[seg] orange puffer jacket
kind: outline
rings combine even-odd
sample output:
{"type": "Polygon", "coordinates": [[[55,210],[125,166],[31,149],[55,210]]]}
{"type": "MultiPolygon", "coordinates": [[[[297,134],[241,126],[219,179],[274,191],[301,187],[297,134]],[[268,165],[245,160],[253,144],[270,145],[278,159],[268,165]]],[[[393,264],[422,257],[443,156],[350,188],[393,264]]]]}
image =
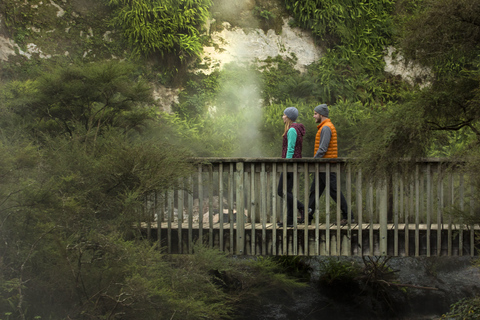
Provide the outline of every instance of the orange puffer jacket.
{"type": "Polygon", "coordinates": [[[333,124],[330,120],[331,119],[327,119],[320,123],[317,127],[318,129],[315,140],[315,147],[314,156],[315,156],[318,150],[321,138],[321,131],[323,127],[324,126],[328,126],[331,130],[332,134],[329,145],[327,149],[327,151],[323,157],[324,158],[336,158],[338,157],[337,136],[336,130],[333,124]]]}

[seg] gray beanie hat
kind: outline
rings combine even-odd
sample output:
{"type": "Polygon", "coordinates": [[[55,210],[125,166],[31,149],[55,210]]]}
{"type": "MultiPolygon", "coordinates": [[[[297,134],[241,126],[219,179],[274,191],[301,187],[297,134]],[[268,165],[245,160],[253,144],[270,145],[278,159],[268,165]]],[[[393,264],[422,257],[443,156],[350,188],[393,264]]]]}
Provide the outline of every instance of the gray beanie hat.
{"type": "Polygon", "coordinates": [[[329,112],[328,108],[326,104],[322,104],[317,106],[314,108],[314,111],[323,116],[324,116],[328,118],[329,112]]]}
{"type": "Polygon", "coordinates": [[[294,107],[289,107],[284,110],[284,113],[290,120],[295,121],[297,119],[298,115],[298,110],[294,107]]]}

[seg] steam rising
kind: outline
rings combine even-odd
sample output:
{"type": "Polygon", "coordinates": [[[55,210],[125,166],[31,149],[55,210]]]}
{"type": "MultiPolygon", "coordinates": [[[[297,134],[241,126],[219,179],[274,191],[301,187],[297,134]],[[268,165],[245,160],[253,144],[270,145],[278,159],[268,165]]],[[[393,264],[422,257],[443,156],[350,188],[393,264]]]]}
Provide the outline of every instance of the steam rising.
{"type": "MultiPolygon", "coordinates": [[[[227,22],[222,22],[223,30],[213,32],[209,35],[216,46],[205,47],[203,61],[207,67],[197,70],[209,75],[214,69],[220,69],[227,74],[220,84],[221,88],[214,105],[210,107],[210,115],[215,118],[233,116],[235,119],[233,124],[229,121],[219,124],[225,133],[235,135],[235,146],[233,154],[224,156],[243,157],[257,157],[266,156],[262,151],[260,132],[262,117],[261,83],[258,72],[250,67],[269,57],[296,55],[298,61],[296,68],[303,71],[304,67],[318,59],[321,55],[320,49],[316,47],[312,38],[309,34],[298,29],[292,29],[288,24],[288,20],[284,20],[281,34],[276,34],[274,30],[270,30],[266,33],[258,27],[259,23],[252,14],[255,6],[255,0],[220,1],[213,10],[215,17],[222,21],[230,21],[236,25],[241,25],[242,28],[233,27],[227,22]],[[244,32],[248,29],[248,35],[244,32]]],[[[283,126],[280,118],[278,126],[283,126]]],[[[220,22],[212,21],[211,24],[220,22]]],[[[281,143],[279,138],[279,149],[281,143]]]]}
{"type": "Polygon", "coordinates": [[[262,118],[262,110],[261,106],[262,102],[260,98],[260,82],[256,74],[251,71],[246,70],[242,75],[243,84],[239,85],[237,81],[228,82],[223,84],[223,90],[220,94],[223,98],[227,98],[225,106],[227,110],[235,119],[235,126],[238,138],[234,140],[236,144],[232,157],[258,157],[262,156],[261,149],[261,144],[259,128],[262,118]]]}
{"type": "Polygon", "coordinates": [[[231,63],[224,68],[220,81],[220,90],[217,95],[215,101],[215,106],[209,107],[209,113],[219,135],[230,142],[230,145],[226,146],[233,153],[222,156],[242,157],[258,157],[262,156],[261,140],[259,129],[262,119],[262,102],[260,98],[261,87],[257,72],[248,68],[248,66],[231,63]]]}

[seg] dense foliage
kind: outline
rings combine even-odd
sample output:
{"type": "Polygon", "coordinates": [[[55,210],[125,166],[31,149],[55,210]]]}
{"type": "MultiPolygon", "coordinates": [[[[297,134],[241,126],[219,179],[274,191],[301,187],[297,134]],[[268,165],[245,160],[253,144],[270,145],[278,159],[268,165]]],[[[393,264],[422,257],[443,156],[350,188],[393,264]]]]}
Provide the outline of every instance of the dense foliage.
{"type": "Polygon", "coordinates": [[[0,177],[0,318],[17,319],[49,318],[56,319],[102,319],[106,318],[177,319],[226,319],[243,303],[255,308],[256,295],[273,290],[288,290],[301,286],[283,274],[279,265],[267,259],[259,261],[236,261],[214,250],[196,247],[195,255],[184,257],[164,256],[157,244],[146,240],[137,226],[138,221],[147,220],[143,205],[146,195],[156,193],[158,201],[186,175],[192,172],[191,153],[181,146],[182,136],[176,134],[152,108],[149,87],[137,76],[137,68],[127,63],[100,62],[86,65],[73,65],[46,70],[38,79],[12,82],[3,87],[0,108],[0,177]]]}
{"type": "Polygon", "coordinates": [[[362,141],[363,147],[358,155],[365,159],[365,164],[374,172],[387,172],[395,158],[402,157],[415,158],[429,156],[458,156],[470,158],[472,163],[479,160],[475,152],[478,148],[480,127],[479,98],[479,62],[478,51],[480,44],[480,27],[474,18],[480,13],[480,7],[476,1],[443,1],[425,1],[402,12],[398,18],[399,24],[398,50],[411,65],[415,63],[429,72],[429,77],[413,86],[410,90],[401,92],[401,99],[385,112],[379,112],[365,122],[366,134],[370,139],[362,141]],[[385,134],[374,134],[382,131],[385,134]]]}
{"type": "Polygon", "coordinates": [[[138,133],[132,129],[146,128],[155,117],[146,103],[148,95],[143,83],[132,78],[128,64],[97,63],[81,67],[73,66],[51,70],[36,80],[10,83],[5,89],[0,109],[2,122],[0,137],[2,153],[2,185],[0,197],[1,272],[5,280],[2,290],[1,310],[10,310],[15,317],[22,319],[51,314],[54,318],[67,316],[65,312],[99,314],[104,307],[91,302],[122,293],[122,286],[118,287],[118,293],[110,286],[127,280],[120,267],[112,274],[101,270],[110,270],[117,259],[124,259],[125,250],[131,245],[124,240],[132,236],[132,223],[139,219],[139,209],[144,193],[169,188],[176,179],[190,171],[190,165],[175,158],[183,154],[170,155],[166,145],[154,140],[140,139],[138,133]],[[54,301],[55,312],[47,301],[54,301]],[[177,170],[172,170],[174,162],[177,170]]]}
{"type": "MultiPolygon", "coordinates": [[[[193,169],[185,159],[196,156],[280,156],[282,128],[281,114],[286,107],[296,106],[307,129],[303,152],[304,157],[312,156],[315,127],[311,112],[318,103],[327,103],[339,134],[340,156],[357,156],[367,175],[386,175],[399,157],[458,156],[469,160],[466,169],[480,186],[480,105],[480,27],[477,21],[480,6],[477,0],[376,0],[372,1],[316,0],[282,2],[292,19],[289,24],[310,30],[324,51],[322,57],[302,72],[295,69],[296,58],[271,57],[247,67],[233,63],[211,73],[176,73],[202,54],[204,26],[214,1],[219,9],[221,0],[141,1],[111,0],[95,4],[94,13],[77,15],[71,5],[56,27],[51,5],[38,6],[41,1],[1,1],[0,6],[6,31],[25,51],[28,43],[38,40],[55,47],[60,36],[67,47],[60,47],[47,70],[42,59],[17,57],[14,64],[2,64],[0,114],[0,282],[0,318],[31,319],[35,317],[90,319],[118,318],[169,319],[227,318],[240,305],[254,306],[254,296],[277,285],[282,288],[296,285],[281,275],[277,264],[265,258],[254,263],[235,261],[199,246],[195,255],[183,258],[162,256],[160,248],[147,242],[133,225],[143,218],[141,207],[145,194],[167,191],[193,169]],[[171,114],[157,112],[147,80],[164,84],[165,68],[174,69],[181,94],[171,114]],[[107,20],[120,31],[111,37],[122,35],[140,60],[134,64],[119,62],[78,63],[130,55],[117,41],[103,41],[107,20]],[[408,82],[385,71],[385,55],[392,52],[399,64],[420,69],[426,76],[408,82]],[[81,34],[80,41],[72,35],[81,34]],[[156,55],[170,59],[155,59],[156,55]]],[[[455,304],[449,314],[466,316],[478,308],[478,298],[455,304]]],[[[283,18],[254,3],[253,14],[271,23],[283,18]]],[[[242,20],[235,10],[229,14],[242,20]]]]}
{"type": "Polygon", "coordinates": [[[460,1],[444,0],[440,1],[426,1],[424,5],[408,23],[401,43],[402,49],[407,58],[411,59],[432,70],[431,86],[419,92],[417,105],[423,107],[422,118],[429,129],[437,131],[465,131],[473,134],[476,143],[480,143],[480,58],[478,54],[480,47],[480,26],[476,20],[480,12],[480,4],[475,1],[464,0],[460,1]]]}
{"type": "Polygon", "coordinates": [[[133,85],[129,78],[134,72],[133,66],[124,63],[120,69],[117,62],[108,62],[104,64],[95,63],[83,66],[70,66],[47,72],[35,81],[15,82],[8,83],[8,100],[7,107],[24,120],[26,124],[37,134],[46,133],[55,136],[66,134],[72,138],[82,134],[85,139],[95,138],[109,128],[121,128],[124,134],[133,129],[137,129],[154,116],[153,108],[147,105],[151,100],[149,86],[143,81],[136,81],[133,85]]]}
{"type": "Polygon", "coordinates": [[[477,319],[480,312],[480,297],[476,296],[468,299],[463,299],[456,303],[452,304],[451,309],[446,314],[442,315],[441,319],[463,319],[461,320],[477,319]]]}
{"type": "Polygon", "coordinates": [[[325,55],[316,63],[315,70],[316,82],[321,95],[321,101],[330,104],[334,104],[340,100],[361,101],[366,104],[382,103],[391,99],[391,92],[381,83],[388,80],[383,73],[385,49],[392,44],[392,13],[395,2],[390,0],[366,1],[368,2],[344,0],[314,1],[297,1],[285,0],[286,7],[293,15],[297,24],[313,32],[319,38],[320,43],[326,50],[325,55]]]}
{"type": "Polygon", "coordinates": [[[211,0],[167,0],[145,1],[108,0],[108,2],[115,10],[111,21],[112,25],[122,30],[127,41],[138,53],[143,54],[158,53],[162,55],[170,53],[179,58],[181,62],[190,57],[194,57],[199,56],[202,51],[202,46],[200,36],[201,28],[208,18],[209,12],[208,10],[211,5],[211,0]]]}

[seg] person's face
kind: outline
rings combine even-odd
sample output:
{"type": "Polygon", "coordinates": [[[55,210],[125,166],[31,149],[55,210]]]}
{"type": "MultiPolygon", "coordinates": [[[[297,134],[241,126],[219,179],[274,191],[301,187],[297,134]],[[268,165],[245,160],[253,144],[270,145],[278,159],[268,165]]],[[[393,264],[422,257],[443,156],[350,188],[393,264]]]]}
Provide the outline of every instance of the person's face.
{"type": "Polygon", "coordinates": [[[321,123],[322,117],[320,114],[314,111],[314,116],[313,116],[315,120],[316,123],[321,123]]]}
{"type": "Polygon", "coordinates": [[[284,123],[286,123],[288,117],[284,114],[283,114],[282,118],[284,123]]]}

